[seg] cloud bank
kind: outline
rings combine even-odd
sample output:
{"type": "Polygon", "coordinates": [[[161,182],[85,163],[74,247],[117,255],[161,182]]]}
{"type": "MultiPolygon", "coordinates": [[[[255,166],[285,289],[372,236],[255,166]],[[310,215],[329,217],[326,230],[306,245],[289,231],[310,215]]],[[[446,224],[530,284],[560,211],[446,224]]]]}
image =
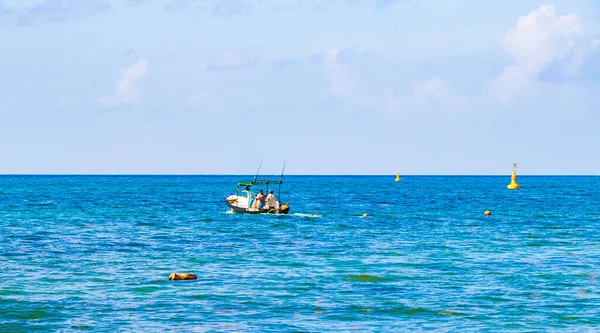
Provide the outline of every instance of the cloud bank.
{"type": "MultiPolygon", "coordinates": [[[[297,0],[215,0],[211,1],[207,0],[172,0],[165,5],[169,11],[192,12],[208,11],[210,16],[215,17],[228,17],[248,14],[256,10],[270,9],[283,11],[302,8],[312,10],[323,10],[330,7],[337,6],[361,6],[379,9],[384,9],[396,3],[405,2],[417,2],[417,0],[329,0],[325,1],[297,0]]],[[[129,0],[132,1],[147,1],[145,0],[129,0]]]]}
{"type": "Polygon", "coordinates": [[[572,13],[560,16],[556,14],[556,8],[551,5],[543,5],[526,15],[519,18],[515,27],[508,31],[503,42],[504,51],[512,58],[512,63],[504,68],[504,72],[492,82],[493,95],[502,100],[509,100],[530,84],[536,81],[542,72],[550,69],[561,72],[565,75],[575,75],[581,70],[581,65],[587,57],[594,53],[599,45],[598,40],[591,40],[584,32],[580,21],[576,14],[572,13]]]}

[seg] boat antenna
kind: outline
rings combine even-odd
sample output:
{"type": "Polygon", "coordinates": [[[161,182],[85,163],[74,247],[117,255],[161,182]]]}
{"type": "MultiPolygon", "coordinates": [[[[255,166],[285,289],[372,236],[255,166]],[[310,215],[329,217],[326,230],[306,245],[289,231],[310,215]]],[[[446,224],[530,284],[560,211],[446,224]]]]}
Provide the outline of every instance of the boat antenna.
{"type": "Polygon", "coordinates": [[[280,179],[278,190],[278,196],[281,200],[281,195],[280,197],[281,191],[281,184],[283,179],[283,175],[285,168],[286,161],[284,159],[284,162],[281,174],[280,179]]]}
{"type": "Polygon", "coordinates": [[[257,172],[254,178],[254,182],[256,182],[258,176],[262,163],[263,159],[262,158],[258,168],[257,172]]]}

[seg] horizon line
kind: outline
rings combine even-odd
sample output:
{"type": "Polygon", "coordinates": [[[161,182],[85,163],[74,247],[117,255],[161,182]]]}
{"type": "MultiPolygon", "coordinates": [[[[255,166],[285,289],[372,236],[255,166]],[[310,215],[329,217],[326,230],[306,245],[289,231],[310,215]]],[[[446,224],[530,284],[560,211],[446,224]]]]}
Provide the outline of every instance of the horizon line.
{"type": "MultiPolygon", "coordinates": [[[[162,174],[158,173],[116,173],[112,174],[108,173],[0,173],[0,177],[5,176],[231,176],[254,177],[254,174],[222,174],[210,173],[204,174],[182,173],[166,173],[162,174]]],[[[378,177],[394,177],[396,174],[388,174],[290,174],[284,175],[284,178],[290,176],[298,177],[311,176],[319,177],[336,176],[342,176],[359,177],[363,176],[378,177]]],[[[496,176],[510,176],[511,172],[504,174],[403,174],[402,177],[423,176],[496,176]]],[[[600,176],[600,174],[525,174],[517,174],[520,176],[569,176],[573,177],[582,176],[600,176]]],[[[279,177],[279,174],[265,174],[259,176],[279,177]]]]}

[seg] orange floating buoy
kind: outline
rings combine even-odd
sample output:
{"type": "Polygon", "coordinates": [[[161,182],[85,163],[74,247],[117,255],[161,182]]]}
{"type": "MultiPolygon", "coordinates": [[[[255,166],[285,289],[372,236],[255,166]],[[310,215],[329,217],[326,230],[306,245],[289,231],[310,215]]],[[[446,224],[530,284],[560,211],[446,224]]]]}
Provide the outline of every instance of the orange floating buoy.
{"type": "Polygon", "coordinates": [[[184,273],[171,273],[168,279],[169,280],[196,280],[197,278],[198,277],[194,274],[184,273]]]}
{"type": "Polygon", "coordinates": [[[491,211],[487,210],[484,212],[484,215],[488,216],[491,215],[491,211]]]}
{"type": "Polygon", "coordinates": [[[369,214],[365,213],[364,212],[363,217],[367,217],[368,215],[369,214]]]}

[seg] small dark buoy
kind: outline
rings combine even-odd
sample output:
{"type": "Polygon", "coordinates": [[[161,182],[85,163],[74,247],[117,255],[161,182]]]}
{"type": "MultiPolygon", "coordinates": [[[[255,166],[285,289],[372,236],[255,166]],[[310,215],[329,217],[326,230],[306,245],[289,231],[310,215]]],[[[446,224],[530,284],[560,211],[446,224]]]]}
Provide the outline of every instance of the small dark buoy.
{"type": "Polygon", "coordinates": [[[168,279],[169,280],[196,280],[197,278],[198,277],[194,274],[184,273],[171,273],[168,279]]]}

